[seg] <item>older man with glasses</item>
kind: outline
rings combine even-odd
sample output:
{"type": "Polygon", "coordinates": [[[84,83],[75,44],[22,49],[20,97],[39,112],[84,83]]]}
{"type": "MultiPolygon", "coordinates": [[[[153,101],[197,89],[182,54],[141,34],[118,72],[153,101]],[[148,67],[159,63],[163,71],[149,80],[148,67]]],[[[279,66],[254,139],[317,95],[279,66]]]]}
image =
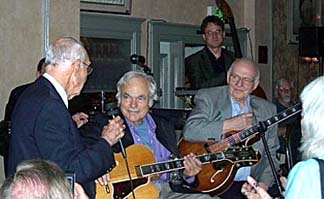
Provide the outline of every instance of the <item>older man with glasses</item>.
{"type": "Polygon", "coordinates": [[[9,146],[8,173],[10,175],[14,174],[17,166],[21,162],[25,160],[38,159],[50,160],[58,165],[66,172],[72,172],[76,174],[76,181],[82,185],[90,198],[95,198],[95,180],[109,171],[116,165],[113,152],[111,146],[115,144],[124,134],[124,127],[123,120],[119,117],[112,119],[103,129],[100,137],[97,142],[90,146],[86,146],[81,137],[79,131],[68,110],[68,100],[80,94],[88,75],[92,70],[87,52],[80,42],[70,37],[64,37],[55,41],[50,45],[46,55],[46,65],[45,73],[29,86],[19,98],[12,115],[12,132],[9,146]]]}
{"type": "MultiPolygon", "coordinates": [[[[259,85],[260,73],[258,66],[252,61],[248,59],[236,59],[227,72],[227,80],[228,86],[215,87],[199,90],[195,98],[196,105],[187,119],[184,129],[184,139],[193,142],[200,142],[221,141],[229,131],[240,131],[249,127],[260,121],[263,121],[276,114],[276,107],[269,102],[261,98],[251,95],[251,92],[259,85]]],[[[234,182],[226,192],[219,196],[224,199],[239,199],[244,198],[240,190],[246,180],[248,175],[251,175],[258,179],[260,185],[267,189],[273,184],[274,180],[264,149],[263,145],[261,141],[256,141],[252,146],[259,151],[261,155],[259,163],[254,166],[244,167],[239,169],[234,178],[234,182]]],[[[276,151],[279,147],[277,133],[277,125],[268,129],[265,134],[265,137],[269,146],[271,155],[274,160],[275,167],[278,168],[278,163],[276,160],[276,151]]]]}

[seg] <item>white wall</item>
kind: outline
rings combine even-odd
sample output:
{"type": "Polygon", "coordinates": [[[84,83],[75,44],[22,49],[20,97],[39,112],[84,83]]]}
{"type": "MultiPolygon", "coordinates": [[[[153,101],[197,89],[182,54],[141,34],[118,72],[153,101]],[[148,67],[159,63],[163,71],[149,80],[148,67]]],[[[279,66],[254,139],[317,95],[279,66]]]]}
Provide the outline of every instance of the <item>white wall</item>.
{"type": "MultiPolygon", "coordinates": [[[[43,56],[43,46],[44,42],[43,33],[43,0],[30,0],[26,1],[16,0],[0,0],[0,86],[0,91],[1,95],[0,100],[0,118],[4,118],[4,113],[5,105],[8,99],[10,91],[17,86],[34,80],[37,63],[43,56]]],[[[80,16],[79,11],[80,4],[79,1],[73,0],[49,0],[50,4],[50,40],[62,36],[72,36],[79,39],[79,20],[80,16]]],[[[0,182],[4,179],[3,168],[3,162],[0,158],[0,182]]]]}

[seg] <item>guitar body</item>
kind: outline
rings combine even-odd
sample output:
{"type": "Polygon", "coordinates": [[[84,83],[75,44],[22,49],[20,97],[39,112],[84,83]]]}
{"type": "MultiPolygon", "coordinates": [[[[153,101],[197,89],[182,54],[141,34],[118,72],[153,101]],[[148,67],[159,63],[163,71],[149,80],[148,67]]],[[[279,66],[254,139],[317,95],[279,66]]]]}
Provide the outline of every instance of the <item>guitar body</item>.
{"type": "MultiPolygon", "coordinates": [[[[202,171],[196,176],[198,180],[198,185],[194,189],[202,192],[209,193],[212,195],[218,195],[226,191],[228,187],[232,184],[234,177],[238,168],[236,164],[229,160],[224,160],[211,164],[204,165],[202,171]]],[[[206,143],[198,142],[194,143],[181,140],[178,145],[181,154],[184,155],[188,154],[192,152],[200,155],[209,153],[206,143]]],[[[220,152],[224,150],[216,151],[213,150],[213,152],[220,152]]],[[[216,143],[210,143],[211,145],[216,143]]]]}
{"type": "Polygon", "coordinates": [[[195,189],[202,192],[209,193],[213,195],[217,195],[225,191],[231,185],[237,171],[240,167],[247,166],[251,166],[257,163],[260,159],[260,154],[253,151],[252,144],[259,140],[259,131],[270,127],[280,122],[301,112],[302,108],[300,103],[293,106],[262,122],[260,122],[251,127],[245,129],[239,132],[235,131],[226,132],[223,140],[219,142],[190,142],[181,140],[178,145],[180,153],[184,156],[192,152],[198,155],[209,153],[223,153],[224,159],[219,158],[211,164],[204,165],[202,171],[197,175],[198,179],[198,185],[195,189]],[[237,146],[236,148],[232,146],[237,146]]]}
{"type": "MultiPolygon", "coordinates": [[[[126,148],[127,157],[130,172],[132,179],[134,189],[135,197],[143,199],[151,199],[158,198],[159,194],[158,190],[151,182],[149,177],[142,177],[138,175],[135,169],[138,165],[155,163],[156,161],[153,153],[146,147],[142,145],[132,145],[126,148]]],[[[96,185],[96,199],[123,199],[127,198],[129,199],[133,199],[131,186],[127,170],[125,161],[121,153],[117,153],[119,154],[115,154],[116,166],[110,173],[110,180],[108,184],[109,189],[110,193],[106,191],[106,187],[99,184],[96,185]]]]}

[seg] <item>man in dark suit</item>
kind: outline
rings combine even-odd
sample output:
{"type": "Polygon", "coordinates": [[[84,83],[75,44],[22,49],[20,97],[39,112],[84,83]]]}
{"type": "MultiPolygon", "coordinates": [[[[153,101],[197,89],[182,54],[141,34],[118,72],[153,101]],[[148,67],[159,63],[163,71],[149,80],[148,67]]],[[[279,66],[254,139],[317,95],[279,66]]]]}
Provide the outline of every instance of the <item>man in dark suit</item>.
{"type": "MultiPolygon", "coordinates": [[[[149,111],[153,104],[158,98],[156,84],[153,77],[139,71],[131,71],[124,74],[117,84],[117,92],[116,96],[120,110],[126,124],[126,128],[125,135],[122,139],[123,145],[127,147],[134,144],[142,144],[149,148],[155,156],[157,162],[167,161],[172,154],[180,158],[180,154],[178,150],[176,137],[174,127],[166,118],[158,117],[151,113],[149,111]]],[[[184,157],[184,169],[183,173],[173,173],[173,176],[177,176],[180,178],[172,178],[171,175],[167,174],[160,175],[159,179],[153,182],[156,186],[160,198],[195,199],[207,199],[211,198],[210,195],[198,193],[189,188],[190,186],[195,184],[195,176],[202,168],[202,164],[192,153],[184,157]]],[[[115,145],[113,149],[119,151],[119,145],[115,145]]],[[[151,198],[155,198],[152,194],[151,198]]]]}
{"type": "Polygon", "coordinates": [[[224,23],[221,19],[216,16],[207,16],[203,21],[200,28],[203,35],[203,39],[205,40],[205,47],[201,50],[185,59],[185,66],[186,82],[187,86],[193,89],[197,89],[215,86],[220,86],[226,84],[226,72],[232,63],[236,59],[233,53],[223,48],[223,43],[225,38],[224,23]]]}
{"type": "MultiPolygon", "coordinates": [[[[11,123],[11,115],[17,101],[19,97],[28,86],[32,84],[33,83],[29,83],[17,87],[12,90],[9,96],[9,99],[7,105],[6,103],[4,121],[1,122],[6,124],[6,126],[1,133],[3,137],[1,141],[1,146],[2,146],[1,150],[1,154],[2,154],[4,158],[4,162],[5,176],[7,177],[6,169],[7,167],[8,152],[9,136],[9,130],[11,123]]],[[[42,58],[39,62],[37,66],[36,74],[36,78],[37,78],[44,73],[45,69],[45,64],[44,66],[45,58],[42,58]]]]}
{"type": "MultiPolygon", "coordinates": [[[[199,90],[195,98],[196,105],[189,115],[184,128],[184,139],[193,142],[200,142],[219,141],[223,140],[226,134],[231,131],[240,131],[250,127],[260,121],[264,121],[272,116],[276,115],[276,109],[275,105],[261,98],[251,95],[251,92],[258,86],[260,78],[260,72],[258,67],[253,61],[246,59],[237,59],[232,65],[227,73],[227,78],[228,86],[215,87],[199,90]]],[[[235,176],[233,185],[224,193],[219,196],[223,199],[242,199],[246,198],[241,193],[241,187],[249,175],[254,176],[260,183],[258,184],[267,190],[274,183],[274,179],[268,159],[262,142],[259,140],[252,145],[262,154],[260,160],[257,165],[250,167],[243,167],[239,169],[235,176]]],[[[277,127],[275,124],[265,132],[265,137],[269,147],[270,153],[277,170],[279,166],[279,163],[276,158],[276,152],[279,147],[277,132],[277,127]]]]}
{"type": "MultiPolygon", "coordinates": [[[[11,125],[11,116],[16,103],[23,92],[28,86],[32,84],[33,83],[29,83],[17,87],[12,90],[9,96],[9,99],[7,105],[6,103],[5,111],[5,115],[3,123],[6,123],[7,128],[6,126],[5,132],[0,132],[4,134],[3,136],[3,140],[1,140],[3,148],[1,148],[1,154],[2,152],[4,159],[4,163],[5,175],[7,178],[7,173],[6,173],[8,154],[9,137],[8,132],[9,134],[9,129],[11,125]]],[[[78,128],[87,123],[88,121],[88,115],[82,112],[78,112],[72,116],[72,118],[77,125],[78,128]]],[[[45,57],[38,62],[36,73],[35,75],[36,79],[42,75],[45,71],[45,57]]]]}
{"type": "Polygon", "coordinates": [[[124,134],[124,128],[123,121],[119,116],[111,121],[104,127],[100,138],[97,143],[87,147],[82,141],[79,131],[68,110],[68,100],[79,95],[88,75],[92,70],[87,52],[78,40],[68,37],[64,37],[55,41],[50,45],[46,54],[46,63],[45,73],[29,86],[25,90],[18,100],[14,109],[12,116],[12,132],[9,146],[8,169],[8,174],[12,175],[20,162],[31,159],[41,159],[53,161],[61,167],[65,172],[74,172],[76,175],[76,181],[82,185],[85,189],[90,198],[95,198],[95,185],[94,180],[105,174],[115,166],[114,156],[111,148],[124,134]]]}
{"type": "MultiPolygon", "coordinates": [[[[11,121],[11,115],[15,105],[19,97],[28,86],[33,83],[29,83],[17,87],[12,90],[9,96],[9,99],[5,109],[5,115],[4,120],[9,121],[11,121]]],[[[37,78],[43,74],[45,70],[45,66],[44,61],[45,63],[45,58],[42,58],[39,62],[37,66],[36,74],[36,78],[37,78]]]]}

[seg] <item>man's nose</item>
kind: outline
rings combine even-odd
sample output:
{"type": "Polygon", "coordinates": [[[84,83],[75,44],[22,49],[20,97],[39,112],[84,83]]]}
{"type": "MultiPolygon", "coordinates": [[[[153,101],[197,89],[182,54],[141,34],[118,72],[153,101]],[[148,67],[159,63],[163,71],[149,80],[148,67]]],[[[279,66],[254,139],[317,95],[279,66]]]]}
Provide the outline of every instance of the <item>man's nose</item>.
{"type": "Polygon", "coordinates": [[[131,107],[136,107],[137,106],[137,102],[136,98],[132,98],[131,103],[130,102],[131,107]]]}
{"type": "Polygon", "coordinates": [[[243,79],[241,78],[235,83],[239,86],[243,86],[243,79]]]}

